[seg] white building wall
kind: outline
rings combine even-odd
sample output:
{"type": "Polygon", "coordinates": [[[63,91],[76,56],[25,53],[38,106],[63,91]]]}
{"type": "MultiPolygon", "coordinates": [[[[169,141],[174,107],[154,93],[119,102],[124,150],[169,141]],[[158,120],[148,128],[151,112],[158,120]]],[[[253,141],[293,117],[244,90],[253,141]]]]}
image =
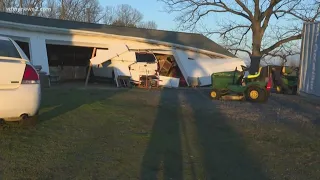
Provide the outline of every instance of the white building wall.
{"type": "Polygon", "coordinates": [[[30,57],[32,64],[37,65],[42,65],[42,70],[49,74],[49,70],[48,59],[47,55],[46,44],[69,45],[89,47],[106,48],[118,44],[124,43],[128,45],[129,49],[144,49],[148,48],[153,49],[169,49],[165,46],[138,42],[131,40],[126,40],[109,37],[104,37],[84,35],[64,34],[57,34],[37,32],[26,31],[6,28],[0,27],[0,35],[11,37],[13,40],[29,39],[30,53],[30,57]]]}
{"type": "MultiPolygon", "coordinates": [[[[159,53],[171,55],[174,55],[181,70],[185,78],[190,77],[199,77],[204,76],[208,80],[203,80],[202,85],[210,84],[210,74],[214,72],[213,69],[206,69],[210,67],[204,67],[207,66],[214,67],[215,65],[208,64],[207,60],[212,60],[217,58],[218,57],[230,59],[230,57],[210,51],[189,47],[181,45],[146,39],[142,38],[121,36],[101,33],[87,31],[62,29],[50,27],[37,26],[5,22],[0,21],[1,24],[0,29],[0,35],[8,36],[15,40],[28,39],[29,45],[30,47],[31,61],[34,65],[41,65],[43,70],[49,75],[49,70],[48,59],[47,55],[46,44],[67,45],[102,48],[108,48],[120,44],[124,44],[128,46],[129,51],[136,51],[148,49],[155,53],[159,53]],[[209,54],[215,58],[211,58],[204,54],[209,54]],[[201,62],[195,62],[201,59],[201,62]]],[[[236,58],[236,64],[243,63],[236,58]]],[[[104,63],[100,70],[105,69],[104,63]]],[[[111,71],[106,71],[109,75],[111,71]]]]}

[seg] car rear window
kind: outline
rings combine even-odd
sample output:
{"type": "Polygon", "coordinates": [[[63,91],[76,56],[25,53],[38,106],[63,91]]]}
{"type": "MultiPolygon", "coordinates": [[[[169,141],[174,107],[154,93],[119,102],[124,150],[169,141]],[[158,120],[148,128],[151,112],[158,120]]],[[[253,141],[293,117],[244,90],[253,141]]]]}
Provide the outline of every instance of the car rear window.
{"type": "Polygon", "coordinates": [[[21,58],[19,53],[12,42],[8,40],[1,40],[0,38],[0,56],[10,57],[17,58],[21,58]]]}

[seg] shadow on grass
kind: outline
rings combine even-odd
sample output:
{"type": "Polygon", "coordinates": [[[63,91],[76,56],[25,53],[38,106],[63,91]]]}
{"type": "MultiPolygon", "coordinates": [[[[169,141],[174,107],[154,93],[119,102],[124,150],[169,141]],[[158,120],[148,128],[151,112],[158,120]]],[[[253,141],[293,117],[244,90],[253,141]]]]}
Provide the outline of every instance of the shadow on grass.
{"type": "Polygon", "coordinates": [[[187,176],[192,179],[257,179],[262,180],[269,179],[263,171],[261,166],[248,151],[245,142],[239,134],[228,124],[228,120],[218,109],[214,107],[214,103],[207,98],[197,90],[175,91],[177,90],[164,90],[161,95],[159,112],[154,123],[149,143],[144,155],[140,175],[141,179],[160,179],[157,173],[164,171],[163,179],[171,179],[178,180],[183,179],[187,176]],[[200,163],[193,160],[188,157],[182,158],[182,144],[186,144],[186,148],[184,152],[187,152],[188,156],[193,156],[189,147],[197,145],[191,149],[195,148],[199,151],[200,157],[200,163]],[[193,126],[197,134],[195,135],[187,131],[186,125],[193,126]],[[183,165],[190,167],[191,171],[188,171],[188,175],[183,174],[184,170],[183,165]],[[195,171],[202,167],[205,173],[195,171]],[[185,116],[181,115],[189,112],[189,108],[191,114],[185,116]],[[179,101],[178,97],[182,97],[183,101],[179,101]],[[195,145],[192,139],[198,141],[195,145]],[[183,143],[181,139],[185,141],[192,141],[183,143]],[[185,137],[179,137],[183,133],[185,137]],[[182,163],[188,161],[189,164],[182,163]]]}
{"type": "Polygon", "coordinates": [[[38,121],[43,122],[59,116],[66,113],[78,108],[82,106],[82,105],[94,103],[95,101],[99,101],[104,100],[113,96],[117,94],[122,93],[130,89],[102,90],[94,89],[89,89],[77,90],[61,88],[62,89],[49,89],[43,92],[42,100],[42,104],[39,117],[38,116],[38,121]]]}
{"type": "Polygon", "coordinates": [[[287,108],[291,109],[296,112],[300,112],[302,113],[310,119],[312,124],[317,125],[319,125],[320,123],[320,111],[315,108],[315,104],[310,103],[302,99],[299,100],[300,97],[289,95],[277,95],[273,100],[285,108],[287,108]],[[300,102],[295,102],[294,99],[296,99],[300,102]]]}
{"type": "Polygon", "coordinates": [[[251,154],[247,151],[246,144],[242,138],[228,123],[228,119],[216,108],[214,103],[203,95],[199,90],[192,90],[185,93],[186,103],[193,109],[193,117],[198,134],[198,140],[202,150],[202,161],[205,167],[206,177],[203,179],[239,179],[256,179],[263,180],[268,178],[262,169],[261,165],[255,161],[251,154]]]}
{"type": "Polygon", "coordinates": [[[163,170],[164,174],[163,175],[164,179],[183,179],[182,172],[182,152],[180,134],[180,124],[179,120],[181,115],[178,99],[176,95],[174,90],[168,89],[164,89],[161,93],[158,112],[153,126],[149,143],[147,148],[144,154],[141,166],[140,178],[144,180],[154,179],[158,179],[158,173],[163,170]]]}
{"type": "Polygon", "coordinates": [[[270,98],[268,104],[256,104],[252,109],[258,113],[263,114],[263,120],[266,122],[270,122],[274,124],[282,125],[287,128],[307,137],[314,138],[316,134],[318,136],[318,132],[320,120],[320,114],[318,110],[317,110],[315,106],[303,100],[299,100],[299,97],[294,96],[290,95],[275,95],[270,98]]]}

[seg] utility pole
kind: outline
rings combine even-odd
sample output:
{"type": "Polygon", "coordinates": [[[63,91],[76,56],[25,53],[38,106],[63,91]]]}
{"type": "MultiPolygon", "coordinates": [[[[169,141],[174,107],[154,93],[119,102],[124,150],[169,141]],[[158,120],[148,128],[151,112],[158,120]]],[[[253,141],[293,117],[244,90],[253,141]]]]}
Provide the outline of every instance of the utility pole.
{"type": "Polygon", "coordinates": [[[23,2],[23,0],[20,0],[20,4],[19,2],[20,8],[22,8],[23,2]]]}

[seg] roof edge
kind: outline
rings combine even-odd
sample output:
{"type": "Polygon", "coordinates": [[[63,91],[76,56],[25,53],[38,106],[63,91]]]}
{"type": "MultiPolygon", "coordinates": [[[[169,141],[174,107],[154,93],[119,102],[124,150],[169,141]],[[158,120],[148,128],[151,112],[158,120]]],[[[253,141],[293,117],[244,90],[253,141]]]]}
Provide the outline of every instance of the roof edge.
{"type": "MultiPolygon", "coordinates": [[[[229,55],[230,53],[230,57],[234,57],[233,58],[237,57],[237,56],[233,54],[228,50],[222,46],[217,43],[213,41],[214,43],[220,46],[224,49],[225,49],[226,53],[227,51],[229,55]]],[[[212,40],[206,36],[202,34],[197,34],[209,40],[212,40]]]]}
{"type": "MultiPolygon", "coordinates": [[[[152,31],[170,32],[179,33],[187,34],[202,35],[199,33],[186,32],[178,31],[169,30],[157,29],[152,29],[137,27],[124,26],[116,25],[111,25],[99,23],[85,22],[72,20],[68,20],[62,19],[52,18],[36,16],[31,16],[19,14],[7,12],[0,12],[0,16],[2,14],[7,14],[12,16],[16,16],[25,17],[25,16],[39,19],[45,19],[50,20],[61,21],[71,23],[86,24],[95,25],[99,25],[105,27],[117,27],[129,29],[140,29],[152,31]]],[[[25,23],[20,23],[23,24],[25,23]]],[[[2,19],[1,21],[3,21],[2,19]]]]}
{"type": "Polygon", "coordinates": [[[19,23],[11,22],[0,20],[0,23],[2,27],[3,27],[22,30],[26,31],[38,32],[42,32],[56,34],[56,33],[65,34],[73,34],[91,36],[93,35],[103,37],[111,37],[116,39],[129,40],[153,44],[157,44],[182,49],[188,50],[201,53],[206,54],[224,57],[227,58],[236,58],[234,57],[233,57],[218,53],[206,50],[193,47],[189,46],[185,46],[180,44],[170,43],[168,42],[142,38],[138,37],[130,36],[124,36],[99,32],[95,32],[83,30],[69,29],[53,27],[34,25],[19,23]]]}

